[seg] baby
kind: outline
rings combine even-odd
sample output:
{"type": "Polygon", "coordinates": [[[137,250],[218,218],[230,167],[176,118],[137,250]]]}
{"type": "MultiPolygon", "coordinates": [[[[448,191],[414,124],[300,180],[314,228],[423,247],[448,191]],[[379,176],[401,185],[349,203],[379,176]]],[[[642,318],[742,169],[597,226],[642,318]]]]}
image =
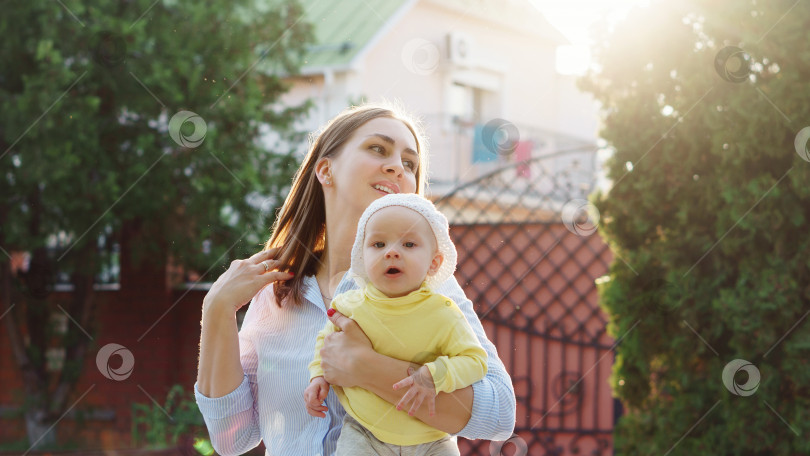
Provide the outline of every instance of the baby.
{"type": "MultiPolygon", "coordinates": [[[[371,341],[376,351],[390,357],[408,361],[420,367],[411,375],[393,385],[394,389],[410,387],[396,407],[373,393],[358,387],[344,388],[335,386],[335,392],[346,411],[336,455],[397,454],[408,445],[408,454],[459,455],[457,443],[448,435],[411,416],[426,401],[430,415],[434,413],[437,392],[449,392],[468,386],[486,375],[486,354],[461,311],[453,301],[431,290],[452,276],[456,266],[457,253],[449,235],[448,222],[429,200],[415,194],[389,194],[373,202],[360,218],[353,248],[350,273],[362,288],[337,295],[330,306],[357,322],[371,341]],[[411,401],[409,413],[399,411],[411,401]]],[[[324,379],[319,353],[326,335],[339,329],[330,322],[317,336],[314,359],[309,365],[311,381],[304,394],[308,413],[322,418],[329,385],[324,379]]]]}

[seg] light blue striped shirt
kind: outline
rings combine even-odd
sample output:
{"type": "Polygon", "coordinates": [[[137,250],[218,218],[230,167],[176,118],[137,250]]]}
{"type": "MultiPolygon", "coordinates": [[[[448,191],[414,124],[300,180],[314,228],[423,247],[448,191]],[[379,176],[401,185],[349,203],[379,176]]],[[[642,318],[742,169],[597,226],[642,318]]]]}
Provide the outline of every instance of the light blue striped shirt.
{"type": "MultiPolygon", "coordinates": [[[[308,364],[312,360],[316,335],[327,322],[326,308],[314,276],[304,278],[304,302],[299,306],[277,307],[270,285],[254,297],[247,311],[239,334],[240,356],[245,375],[243,381],[233,392],[218,398],[209,398],[201,394],[195,384],[195,395],[216,452],[224,456],[239,455],[255,447],[263,440],[269,456],[292,455],[333,456],[345,412],[331,388],[326,401],[328,409],[326,418],[312,417],[306,411],[302,394],[309,382],[308,364]]],[[[484,379],[473,384],[474,398],[471,419],[458,435],[470,439],[507,440],[512,434],[515,423],[515,396],[511,380],[493,345],[488,339],[470,301],[466,298],[455,277],[451,277],[435,291],[454,300],[461,309],[488,355],[488,370],[484,379]]],[[[356,288],[354,281],[344,276],[335,293],[340,293],[356,288]]]]}

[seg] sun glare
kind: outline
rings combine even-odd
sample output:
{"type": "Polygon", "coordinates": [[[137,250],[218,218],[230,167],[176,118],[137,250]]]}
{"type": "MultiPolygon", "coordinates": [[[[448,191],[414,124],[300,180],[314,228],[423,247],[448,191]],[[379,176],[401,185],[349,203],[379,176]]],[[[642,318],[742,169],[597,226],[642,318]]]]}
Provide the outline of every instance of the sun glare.
{"type": "Polygon", "coordinates": [[[634,6],[645,6],[649,4],[649,0],[529,0],[546,18],[557,29],[569,40],[570,44],[558,46],[556,66],[559,73],[564,74],[583,74],[591,64],[589,28],[597,22],[605,20],[611,25],[623,19],[634,6]]]}
{"type": "Polygon", "coordinates": [[[589,45],[581,44],[575,45],[565,45],[557,47],[556,56],[556,69],[559,74],[569,74],[580,75],[585,73],[591,62],[590,50],[589,45]]]}

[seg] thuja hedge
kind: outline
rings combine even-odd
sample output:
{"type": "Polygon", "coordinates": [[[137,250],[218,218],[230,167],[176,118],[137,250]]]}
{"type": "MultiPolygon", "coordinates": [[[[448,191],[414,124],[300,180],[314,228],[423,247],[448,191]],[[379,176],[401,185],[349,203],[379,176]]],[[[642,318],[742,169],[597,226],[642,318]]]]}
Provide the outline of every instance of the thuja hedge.
{"type": "Polygon", "coordinates": [[[649,8],[637,9],[600,40],[596,55],[599,66],[580,83],[603,104],[603,137],[613,152],[606,168],[613,187],[591,197],[602,218],[598,229],[616,255],[608,275],[599,281],[601,304],[610,317],[609,330],[618,342],[610,385],[625,408],[614,432],[616,454],[727,455],[781,455],[810,454],[810,239],[810,162],[804,129],[810,121],[810,58],[810,32],[805,25],[810,3],[791,1],[703,1],[654,3],[649,8]]]}

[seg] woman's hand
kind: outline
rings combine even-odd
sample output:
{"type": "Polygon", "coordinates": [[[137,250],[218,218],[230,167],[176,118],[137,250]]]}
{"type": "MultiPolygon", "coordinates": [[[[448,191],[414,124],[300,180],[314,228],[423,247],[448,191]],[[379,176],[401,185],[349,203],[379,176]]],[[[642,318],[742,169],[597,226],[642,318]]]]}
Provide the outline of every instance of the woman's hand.
{"type": "Polygon", "coordinates": [[[261,290],[271,282],[283,280],[288,280],[293,277],[293,273],[277,271],[278,261],[273,259],[278,252],[279,248],[272,248],[257,253],[245,260],[236,260],[231,263],[229,268],[213,283],[209,291],[204,298],[203,311],[215,309],[220,310],[226,310],[233,313],[246,304],[261,290]]]}
{"type": "Polygon", "coordinates": [[[279,263],[273,259],[279,250],[275,248],[260,252],[245,260],[233,261],[227,271],[218,278],[204,298],[201,324],[200,351],[197,381],[199,391],[205,396],[212,398],[222,397],[234,391],[243,381],[244,371],[240,361],[240,351],[236,315],[236,311],[247,303],[263,288],[273,281],[288,280],[294,275],[289,273],[276,271],[279,263]]]}
{"type": "Polygon", "coordinates": [[[364,368],[369,364],[364,360],[375,353],[370,341],[358,324],[353,320],[336,311],[329,317],[330,321],[338,327],[340,331],[327,335],[324,341],[324,345],[320,352],[321,356],[321,365],[324,372],[324,377],[329,384],[345,387],[361,386],[365,378],[364,368]]]}

